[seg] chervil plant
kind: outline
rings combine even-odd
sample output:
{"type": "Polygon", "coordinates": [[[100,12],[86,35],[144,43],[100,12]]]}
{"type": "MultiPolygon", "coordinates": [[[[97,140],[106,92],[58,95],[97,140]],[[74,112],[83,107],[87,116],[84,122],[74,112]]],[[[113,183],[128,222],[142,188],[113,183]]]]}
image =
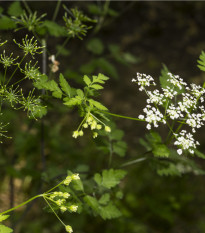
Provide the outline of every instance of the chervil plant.
{"type": "MultiPolygon", "coordinates": [[[[145,106],[138,117],[132,117],[114,114],[99,100],[99,96],[109,78],[117,78],[117,73],[115,67],[101,56],[107,49],[111,57],[122,64],[135,63],[136,59],[129,54],[122,51],[115,45],[110,45],[106,48],[100,39],[96,38],[88,39],[85,46],[92,55],[92,60],[86,64],[81,65],[77,74],[78,81],[70,79],[70,73],[63,72],[63,64],[67,67],[72,57],[64,62],[59,59],[60,55],[69,55],[69,50],[65,49],[71,39],[76,38],[81,40],[87,35],[93,24],[97,23],[94,33],[98,32],[106,15],[112,15],[117,13],[109,9],[109,1],[105,1],[101,8],[91,5],[91,11],[97,12],[98,17],[91,19],[76,8],[70,9],[63,3],[64,12],[59,21],[55,21],[61,5],[61,1],[57,2],[52,19],[48,19],[46,14],[39,15],[38,11],[32,12],[27,2],[23,1],[26,11],[21,8],[20,2],[15,1],[9,9],[10,14],[18,8],[18,12],[9,21],[15,31],[26,30],[28,34],[22,39],[15,39],[11,42],[20,51],[18,56],[8,52],[7,41],[0,43],[1,48],[0,61],[2,73],[0,80],[0,118],[8,107],[14,110],[22,110],[27,112],[27,117],[33,119],[42,118],[47,112],[47,106],[50,116],[40,121],[39,125],[29,134],[32,125],[22,127],[25,132],[19,132],[16,138],[17,152],[12,150],[19,166],[14,166],[12,157],[12,162],[4,163],[9,175],[24,179],[28,178],[29,188],[33,187],[35,179],[40,183],[40,193],[26,201],[1,213],[0,222],[10,217],[6,214],[21,207],[38,198],[42,197],[46,204],[45,210],[52,211],[62,225],[65,231],[71,233],[73,224],[67,225],[64,220],[68,213],[75,213],[101,217],[100,221],[113,219],[125,215],[130,216],[130,212],[126,208],[126,202],[130,202],[132,207],[136,200],[134,194],[129,195],[121,202],[126,184],[123,180],[128,172],[123,168],[142,161],[152,164],[159,175],[179,175],[191,172],[198,174],[205,174],[187,154],[195,154],[201,158],[205,157],[197,148],[199,142],[194,138],[199,129],[204,125],[205,117],[204,101],[205,85],[188,84],[180,77],[171,73],[166,67],[163,68],[159,83],[150,75],[138,73],[132,81],[147,97],[145,106]],[[126,153],[128,145],[123,139],[124,131],[118,129],[112,118],[117,117],[136,121],[144,126],[148,133],[140,138],[140,142],[147,150],[132,161],[127,161],[126,153]],[[65,175],[67,170],[67,177],[50,190],[44,192],[44,185],[65,175]],[[55,37],[56,48],[53,44],[49,52],[49,39],[55,37]],[[73,165],[74,158],[78,161],[85,161],[84,164],[73,165]],[[91,166],[86,164],[88,155],[92,160],[91,166]],[[166,136],[159,134],[162,127],[166,132],[166,136]],[[76,148],[75,143],[82,143],[83,147],[76,148]],[[36,147],[38,142],[42,141],[40,149],[36,147]],[[75,171],[74,175],[67,167],[71,167],[75,171]],[[59,118],[60,112],[64,116],[63,120],[59,118]],[[41,162],[37,160],[39,154],[41,154],[41,162]],[[71,125],[71,129],[67,130],[66,125],[71,125]],[[53,122],[52,114],[56,114],[53,122]],[[34,169],[29,171],[29,165],[34,169]],[[58,165],[59,157],[61,161],[58,165]],[[98,152],[96,153],[95,144],[98,152]]],[[[6,127],[9,123],[0,120],[0,137],[8,137],[6,127]]],[[[198,67],[205,72],[205,53],[201,53],[198,67]]],[[[12,229],[0,224],[0,232],[12,232],[12,229]]],[[[172,206],[179,207],[175,202],[172,206]]]]}

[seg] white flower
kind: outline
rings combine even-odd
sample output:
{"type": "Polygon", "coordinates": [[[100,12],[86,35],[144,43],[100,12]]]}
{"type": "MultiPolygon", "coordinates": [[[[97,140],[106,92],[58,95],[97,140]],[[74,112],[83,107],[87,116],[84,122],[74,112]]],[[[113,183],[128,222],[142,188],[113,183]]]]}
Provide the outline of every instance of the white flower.
{"type": "Polygon", "coordinates": [[[169,82],[173,84],[173,85],[177,87],[181,90],[183,86],[185,86],[188,84],[184,82],[183,79],[179,78],[179,76],[178,75],[174,75],[170,73],[166,73],[168,74],[170,78],[168,80],[169,82]]]}
{"type": "Polygon", "coordinates": [[[176,94],[177,96],[177,92],[170,88],[171,87],[165,87],[167,88],[162,88],[163,92],[164,92],[164,96],[170,99],[173,99],[176,94]]]}
{"type": "Polygon", "coordinates": [[[147,129],[151,129],[151,124],[155,125],[154,126],[154,127],[158,127],[158,122],[161,122],[165,124],[167,122],[164,119],[164,117],[159,110],[154,107],[152,107],[149,105],[148,105],[142,110],[144,111],[146,115],[145,118],[145,122],[146,120],[149,124],[147,125],[147,129]]]}
{"type": "Polygon", "coordinates": [[[136,79],[132,79],[132,81],[137,82],[137,83],[140,87],[139,89],[140,91],[144,90],[144,88],[145,86],[156,85],[153,78],[149,75],[138,73],[137,74],[137,81],[136,79]]]}
{"type": "Polygon", "coordinates": [[[144,119],[144,115],[139,115],[138,118],[140,119],[144,119]]]}
{"type": "Polygon", "coordinates": [[[176,134],[174,135],[178,138],[177,139],[174,144],[179,146],[180,148],[181,146],[181,150],[187,150],[191,153],[193,153],[193,148],[196,148],[196,145],[199,145],[199,142],[194,140],[193,137],[194,136],[190,133],[187,133],[186,130],[182,130],[178,135],[176,134]]]}
{"type": "Polygon", "coordinates": [[[149,104],[151,103],[155,103],[161,105],[163,104],[163,102],[165,99],[163,101],[164,95],[159,93],[159,90],[154,90],[153,92],[149,91],[147,93],[149,97],[149,99],[147,99],[147,103],[149,104]]]}
{"type": "Polygon", "coordinates": [[[177,152],[180,156],[182,153],[182,149],[178,149],[177,152]]]}
{"type": "Polygon", "coordinates": [[[168,107],[167,112],[167,113],[172,120],[177,119],[180,117],[183,117],[183,115],[180,110],[181,109],[177,108],[172,104],[168,107]]]}

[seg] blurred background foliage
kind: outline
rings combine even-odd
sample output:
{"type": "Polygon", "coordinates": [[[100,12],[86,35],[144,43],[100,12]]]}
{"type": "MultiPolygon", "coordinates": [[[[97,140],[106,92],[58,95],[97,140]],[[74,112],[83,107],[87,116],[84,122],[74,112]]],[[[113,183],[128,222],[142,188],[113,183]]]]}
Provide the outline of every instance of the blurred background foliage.
{"type": "MultiPolygon", "coordinates": [[[[188,168],[183,166],[178,169],[165,170],[163,164],[166,160],[144,155],[146,144],[151,136],[143,137],[147,132],[143,123],[122,119],[116,119],[112,126],[112,132],[110,136],[105,135],[94,140],[88,135],[77,140],[72,137],[72,131],[78,126],[79,118],[76,111],[70,110],[56,100],[50,97],[44,100],[48,108],[48,114],[38,121],[25,118],[27,114],[4,108],[4,115],[5,121],[9,121],[8,133],[12,140],[4,139],[0,149],[0,173],[1,177],[0,196],[0,211],[5,210],[54,185],[56,180],[66,176],[67,170],[79,172],[87,192],[91,194],[95,192],[96,184],[93,177],[95,173],[102,173],[103,169],[113,168],[126,170],[127,174],[117,188],[112,190],[111,196],[115,196],[114,201],[121,213],[119,218],[103,220],[102,216],[89,214],[89,209],[73,215],[65,215],[64,220],[70,223],[76,233],[91,232],[108,233],[115,232],[122,233],[126,232],[133,233],[201,233],[205,232],[204,216],[205,217],[204,183],[203,169],[205,165],[201,158],[191,158],[188,168]]],[[[59,70],[54,75],[51,71],[51,61],[47,59],[47,72],[54,80],[56,74],[63,73],[73,86],[80,87],[83,82],[83,74],[92,75],[100,72],[110,77],[100,97],[103,104],[108,107],[111,112],[136,117],[140,114],[145,103],[145,98],[131,82],[137,72],[150,74],[154,77],[159,77],[164,63],[172,73],[179,74],[185,81],[200,84],[204,82],[204,76],[196,66],[196,61],[205,46],[205,35],[204,31],[205,23],[205,2],[188,2],[106,1],[62,1],[57,15],[54,14],[58,1],[29,1],[25,2],[0,1],[0,19],[1,41],[8,40],[10,45],[6,47],[7,52],[18,54],[12,42],[13,37],[18,41],[26,34],[32,35],[33,31],[40,41],[44,37],[47,42],[48,56],[57,53],[56,59],[59,63],[59,70]],[[66,37],[65,28],[61,27],[65,10],[76,7],[81,10],[92,19],[97,21],[88,23],[93,27],[82,40],[78,39],[70,39],[67,45],[61,49],[66,37]],[[28,30],[24,26],[19,17],[23,12],[22,8],[29,8],[40,17],[43,13],[48,14],[41,19],[42,23],[28,30]],[[15,20],[19,20],[19,26],[23,30],[17,30],[15,20]]],[[[49,232],[56,233],[65,231],[53,215],[41,210],[45,204],[38,200],[12,214],[10,223],[16,233],[31,232],[49,232]]],[[[200,151],[205,152],[204,135],[203,128],[197,138],[201,142],[200,151]]],[[[42,58],[39,54],[39,67],[42,62],[42,58]]]]}

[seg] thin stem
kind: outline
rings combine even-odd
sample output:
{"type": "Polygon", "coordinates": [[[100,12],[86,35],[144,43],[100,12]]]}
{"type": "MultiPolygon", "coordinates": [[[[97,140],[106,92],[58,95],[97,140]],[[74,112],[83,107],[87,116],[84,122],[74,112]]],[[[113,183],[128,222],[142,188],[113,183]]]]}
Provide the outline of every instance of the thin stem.
{"type": "Polygon", "coordinates": [[[78,132],[79,130],[82,126],[86,118],[86,115],[80,124],[77,130],[78,132]]]}
{"type": "Polygon", "coordinates": [[[58,0],[54,13],[52,19],[52,21],[55,21],[60,8],[61,2],[61,0],[58,0]]]}
{"type": "Polygon", "coordinates": [[[50,192],[59,186],[64,182],[62,181],[54,187],[49,190],[43,194],[46,194],[50,192]]]}
{"type": "Polygon", "coordinates": [[[110,143],[109,147],[110,155],[109,153],[109,158],[108,167],[110,168],[112,162],[113,152],[112,144],[112,140],[110,138],[109,143],[110,143]]]}
{"type": "Polygon", "coordinates": [[[66,226],[63,222],[59,217],[55,211],[47,200],[47,198],[43,196],[44,199],[53,212],[60,222],[65,226],[66,226]]]}
{"type": "Polygon", "coordinates": [[[103,122],[91,113],[90,114],[91,116],[101,123],[105,126],[106,126],[103,122]]]}
{"type": "MultiPolygon", "coordinates": [[[[143,158],[139,158],[128,162],[122,164],[120,167],[123,167],[131,165],[145,160],[148,158],[145,157],[141,157],[143,158]]],[[[152,152],[152,150],[148,150],[150,151],[147,151],[142,154],[138,155],[139,156],[144,156],[152,152]]]]}
{"type": "Polygon", "coordinates": [[[4,85],[6,77],[7,70],[7,66],[6,65],[5,70],[3,80],[3,85],[4,85]]]}
{"type": "Polygon", "coordinates": [[[29,6],[25,0],[22,1],[25,7],[29,14],[32,14],[32,12],[29,6]]]}
{"type": "Polygon", "coordinates": [[[6,211],[0,213],[2,215],[10,212],[13,211],[18,208],[25,205],[35,199],[42,196],[41,194],[39,195],[37,195],[22,203],[6,211]]]}
{"type": "Polygon", "coordinates": [[[143,157],[145,158],[140,158],[124,163],[119,167],[124,167],[135,164],[136,163],[141,162],[145,160],[147,160],[147,158],[143,157]]]}
{"type": "Polygon", "coordinates": [[[25,77],[21,79],[8,87],[9,89],[12,85],[13,86],[27,78],[28,77],[25,77]]]}
{"type": "Polygon", "coordinates": [[[71,37],[67,37],[62,45],[56,54],[55,58],[57,58],[60,53],[65,46],[68,42],[70,38],[71,37]]]}
{"type": "Polygon", "coordinates": [[[99,22],[96,26],[94,30],[93,29],[93,34],[95,34],[100,30],[102,26],[108,11],[110,3],[110,0],[106,0],[103,9],[104,7],[103,11],[103,15],[100,17],[98,22],[99,22]]]}
{"type": "Polygon", "coordinates": [[[121,115],[117,114],[114,114],[109,112],[101,111],[103,113],[113,116],[126,119],[132,120],[141,121],[145,122],[145,120],[140,119],[126,116],[121,115]]]}
{"type": "Polygon", "coordinates": [[[18,64],[16,68],[10,77],[6,85],[8,85],[8,84],[16,72],[17,70],[20,66],[24,59],[25,59],[26,55],[24,55],[24,56],[21,60],[19,64],[18,64]]]}

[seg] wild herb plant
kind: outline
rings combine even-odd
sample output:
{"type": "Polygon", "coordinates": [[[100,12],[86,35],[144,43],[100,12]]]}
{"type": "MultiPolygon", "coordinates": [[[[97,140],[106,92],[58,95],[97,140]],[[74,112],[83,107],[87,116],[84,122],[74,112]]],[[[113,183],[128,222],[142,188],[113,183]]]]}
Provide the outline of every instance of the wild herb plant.
{"type": "MultiPolygon", "coordinates": [[[[65,13],[63,17],[64,26],[54,22],[60,6],[59,0],[52,20],[46,20],[46,13],[39,16],[37,12],[32,12],[26,2],[27,12],[22,10],[19,2],[15,2],[9,9],[10,15],[18,8],[18,12],[11,19],[13,30],[27,29],[33,36],[27,35],[20,41],[14,39],[14,43],[23,51],[24,57],[14,57],[3,50],[0,59],[4,73],[1,83],[0,95],[1,99],[1,114],[8,104],[14,109],[22,109],[27,112],[28,117],[33,118],[43,117],[47,112],[45,102],[51,105],[55,98],[67,108],[67,112],[77,107],[81,119],[80,123],[74,118],[73,129],[70,133],[74,139],[80,140],[80,137],[92,131],[92,137],[102,154],[109,155],[106,170],[104,166],[94,174],[89,174],[85,167],[80,169],[83,179],[79,181],[79,176],[68,170],[67,178],[48,191],[37,195],[19,205],[1,213],[0,222],[9,217],[5,214],[26,204],[39,197],[43,197],[48,207],[56,216],[67,232],[73,232],[72,227],[64,223],[60,216],[65,212],[74,212],[90,214],[95,216],[99,216],[104,220],[117,218],[122,215],[119,202],[123,197],[123,188],[119,186],[127,171],[121,168],[153,158],[158,175],[180,175],[185,173],[204,174],[202,169],[186,155],[195,153],[198,157],[205,158],[203,154],[197,150],[198,143],[194,138],[193,134],[202,126],[205,118],[203,104],[204,86],[191,84],[189,88],[186,83],[176,75],[174,75],[164,66],[160,80],[161,90],[152,88],[157,86],[154,80],[150,75],[137,73],[137,77],[131,80],[139,86],[139,90],[145,92],[147,96],[147,106],[141,111],[145,112],[136,118],[116,114],[109,111],[98,99],[100,92],[104,87],[102,86],[109,80],[107,73],[117,76],[115,68],[105,59],[99,58],[81,67],[81,71],[90,70],[79,78],[82,87],[71,85],[65,74],[56,72],[61,70],[60,63],[56,58],[65,51],[65,47],[71,38],[83,38],[91,27],[88,23],[96,23],[96,21],[86,16],[80,11],[76,9],[69,9],[64,5],[65,13]],[[110,117],[117,117],[137,121],[142,124],[146,123],[146,128],[150,131],[140,142],[147,150],[139,158],[124,162],[117,167],[112,164],[114,154],[124,158],[127,146],[123,139],[123,132],[117,128],[110,117]],[[63,37],[65,42],[57,48],[56,54],[51,54],[48,50],[47,44],[48,36],[63,37]],[[41,54],[43,49],[44,60],[48,55],[51,62],[49,75],[46,69],[41,73],[36,57],[37,54],[41,54]],[[159,132],[152,130],[166,124],[167,130],[167,137],[164,141],[159,132]],[[26,79],[34,85],[25,95],[23,83],[26,79]],[[101,73],[93,75],[95,68],[104,68],[106,75],[101,73]],[[15,78],[17,72],[21,74],[21,78],[15,78]],[[13,68],[10,76],[7,71],[13,68]],[[39,93],[36,89],[41,90],[41,96],[39,93]],[[53,190],[59,188],[58,192],[53,190]]],[[[113,45],[108,47],[113,57],[120,62],[136,62],[134,57],[120,51],[118,47],[113,45]]],[[[104,46],[99,39],[95,38],[87,43],[87,49],[93,53],[99,55],[103,52],[104,46]]],[[[203,51],[198,62],[200,70],[205,71],[205,55],[203,51]]],[[[101,17],[107,14],[115,14],[109,9],[107,0],[101,17]]],[[[4,136],[6,123],[0,122],[0,136],[4,136]]],[[[1,224],[0,231],[5,232],[12,232],[11,229],[1,224]]],[[[101,26],[101,22],[94,31],[97,32],[101,26]]],[[[2,42],[0,46],[6,46],[6,42],[2,42]]]]}

